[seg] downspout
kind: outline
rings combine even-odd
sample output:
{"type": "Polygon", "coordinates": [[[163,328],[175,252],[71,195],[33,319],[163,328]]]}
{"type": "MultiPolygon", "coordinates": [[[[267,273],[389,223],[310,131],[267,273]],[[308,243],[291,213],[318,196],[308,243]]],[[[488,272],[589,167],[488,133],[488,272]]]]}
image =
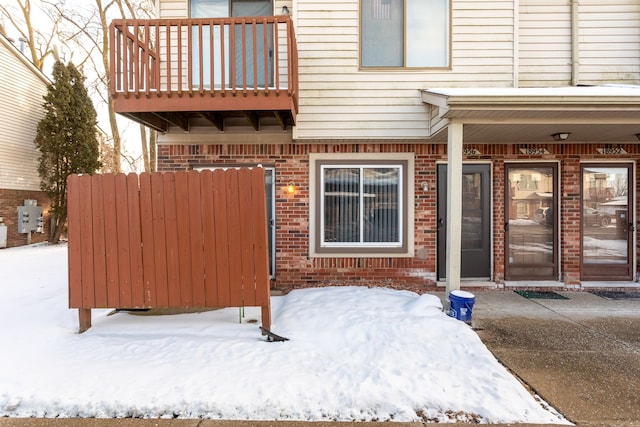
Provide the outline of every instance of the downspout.
{"type": "Polygon", "coordinates": [[[579,0],[571,0],[571,56],[572,54],[571,63],[571,86],[578,86],[580,80],[579,77],[579,61],[580,57],[579,44],[579,0]]]}

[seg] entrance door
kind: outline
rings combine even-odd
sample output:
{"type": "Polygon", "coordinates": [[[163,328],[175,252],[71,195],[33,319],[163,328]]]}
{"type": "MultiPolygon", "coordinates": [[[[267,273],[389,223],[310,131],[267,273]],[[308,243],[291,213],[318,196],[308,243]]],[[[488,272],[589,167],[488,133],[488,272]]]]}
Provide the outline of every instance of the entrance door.
{"type": "MultiPolygon", "coordinates": [[[[234,82],[236,87],[244,87],[243,77],[246,73],[246,87],[253,87],[257,85],[261,87],[273,86],[273,24],[267,24],[267,46],[265,46],[264,29],[264,23],[246,27],[243,40],[242,25],[238,24],[233,27],[235,44],[231,50],[229,44],[231,37],[229,26],[222,29],[218,25],[202,27],[202,69],[202,87],[209,88],[231,87],[234,82]],[[222,83],[222,61],[218,56],[224,49],[225,81],[222,83]],[[232,55],[235,62],[235,76],[231,76],[232,69],[230,55],[232,55]],[[265,77],[265,49],[267,54],[267,65],[268,75],[265,77]],[[214,78],[213,86],[211,80],[211,69],[212,65],[214,78]],[[254,65],[254,56],[258,63],[254,65]]],[[[273,16],[273,8],[271,0],[191,0],[190,7],[190,14],[192,18],[218,18],[252,16],[273,16]]],[[[194,46],[192,82],[195,88],[200,86],[199,28],[194,28],[192,37],[194,46]]]]}
{"type": "MultiPolygon", "coordinates": [[[[490,279],[491,238],[490,240],[491,220],[490,165],[481,165],[463,165],[462,185],[463,189],[462,212],[461,278],[490,279]]],[[[437,170],[438,187],[437,192],[438,218],[438,233],[437,237],[438,257],[437,273],[439,281],[446,278],[446,245],[447,237],[446,233],[448,216],[447,211],[447,164],[439,164],[437,170]]]]}
{"type": "Polygon", "coordinates": [[[632,246],[634,226],[632,203],[632,182],[632,164],[582,164],[581,169],[582,184],[581,235],[581,280],[632,280],[632,246]]]}
{"type": "Polygon", "coordinates": [[[268,233],[269,259],[269,270],[271,278],[275,277],[275,169],[271,167],[267,167],[265,170],[266,205],[267,209],[268,233]]]}
{"type": "Polygon", "coordinates": [[[505,279],[510,280],[558,280],[557,217],[557,164],[535,164],[506,164],[505,169],[505,279]]]}

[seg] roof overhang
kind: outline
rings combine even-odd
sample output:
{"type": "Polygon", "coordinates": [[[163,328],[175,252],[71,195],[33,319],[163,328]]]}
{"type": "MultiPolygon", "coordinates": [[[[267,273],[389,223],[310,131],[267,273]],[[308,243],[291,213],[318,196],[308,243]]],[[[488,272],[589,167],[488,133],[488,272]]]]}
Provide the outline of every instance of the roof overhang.
{"type": "Polygon", "coordinates": [[[571,133],[568,142],[591,143],[595,142],[612,143],[639,143],[636,134],[640,134],[640,86],[579,86],[574,87],[524,88],[450,88],[428,89],[421,92],[422,101],[429,105],[429,127],[432,141],[447,142],[447,125],[453,121],[464,124],[464,143],[553,143],[552,135],[556,133],[571,133]]]}

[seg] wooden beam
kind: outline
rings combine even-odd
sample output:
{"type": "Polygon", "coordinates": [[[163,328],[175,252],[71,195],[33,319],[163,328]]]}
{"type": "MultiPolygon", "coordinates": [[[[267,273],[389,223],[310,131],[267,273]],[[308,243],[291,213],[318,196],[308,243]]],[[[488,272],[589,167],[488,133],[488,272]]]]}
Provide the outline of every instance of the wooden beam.
{"type": "Polygon", "coordinates": [[[164,133],[168,132],[168,124],[163,118],[156,115],[152,113],[126,113],[125,116],[130,119],[153,129],[159,132],[164,133]]]}
{"type": "Polygon", "coordinates": [[[242,114],[249,122],[251,124],[255,131],[259,131],[259,118],[258,114],[254,111],[246,111],[242,112],[242,114]]]}
{"type": "Polygon", "coordinates": [[[286,118],[283,115],[280,111],[274,111],[274,115],[277,120],[279,123],[282,130],[286,130],[287,128],[286,118]]]}
{"type": "Polygon", "coordinates": [[[175,126],[180,128],[186,132],[189,132],[189,120],[187,114],[169,112],[161,113],[153,113],[160,117],[171,125],[175,126]]]}
{"type": "Polygon", "coordinates": [[[222,115],[211,112],[200,112],[199,115],[211,123],[220,131],[224,131],[224,118],[222,115]]]}

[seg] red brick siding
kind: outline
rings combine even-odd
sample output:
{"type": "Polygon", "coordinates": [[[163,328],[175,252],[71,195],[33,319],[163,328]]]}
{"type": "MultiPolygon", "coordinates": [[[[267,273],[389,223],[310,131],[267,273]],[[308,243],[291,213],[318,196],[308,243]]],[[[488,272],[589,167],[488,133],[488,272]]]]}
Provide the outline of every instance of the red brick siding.
{"type": "Polygon", "coordinates": [[[18,229],[17,225],[18,217],[18,206],[23,206],[26,199],[32,199],[37,200],[38,206],[43,206],[43,211],[45,212],[44,233],[31,233],[31,243],[44,242],[48,240],[50,225],[50,217],[47,213],[49,208],[49,200],[43,192],[37,191],[22,190],[0,189],[0,215],[3,219],[4,223],[7,227],[7,247],[23,246],[27,244],[27,234],[18,234],[18,229]]]}
{"type": "MultiPolygon", "coordinates": [[[[446,145],[425,144],[343,143],[318,143],[314,144],[231,145],[206,144],[200,145],[159,145],[158,150],[158,166],[161,171],[186,170],[205,165],[254,165],[275,166],[276,206],[276,286],[284,288],[340,284],[383,285],[422,291],[434,289],[436,265],[436,222],[437,218],[436,187],[436,161],[446,161],[446,145]],[[411,258],[308,258],[309,232],[309,153],[351,153],[356,152],[415,152],[415,235],[415,256],[411,258]],[[293,196],[286,194],[286,185],[291,182],[297,186],[297,192],[293,196]],[[427,183],[427,192],[422,189],[422,182],[427,183]]],[[[505,220],[504,163],[512,161],[559,162],[561,231],[561,278],[569,289],[580,282],[580,230],[578,218],[580,211],[580,161],[594,161],[613,160],[634,161],[639,158],[640,148],[636,145],[623,146],[628,155],[604,157],[595,151],[600,145],[556,144],[536,145],[536,148],[546,148],[550,154],[538,156],[521,155],[520,150],[528,145],[467,145],[482,153],[464,161],[491,161],[493,166],[493,280],[500,285],[504,280],[504,224],[505,220]]]]}

